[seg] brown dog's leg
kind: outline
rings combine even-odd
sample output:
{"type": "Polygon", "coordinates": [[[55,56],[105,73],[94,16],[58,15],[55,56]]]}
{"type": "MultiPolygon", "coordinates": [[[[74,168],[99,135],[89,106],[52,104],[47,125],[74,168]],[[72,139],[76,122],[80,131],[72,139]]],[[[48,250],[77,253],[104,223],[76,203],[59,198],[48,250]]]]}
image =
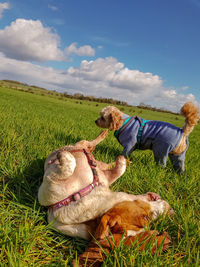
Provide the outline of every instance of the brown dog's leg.
{"type": "Polygon", "coordinates": [[[116,246],[116,247],[119,246],[122,236],[121,234],[113,234],[113,236],[112,237],[108,237],[101,240],[93,241],[91,242],[84,253],[79,256],[77,260],[74,259],[73,262],[73,267],[87,267],[91,266],[96,267],[102,266],[101,265],[103,261],[106,257],[106,254],[110,253],[111,249],[116,246]]]}
{"type": "Polygon", "coordinates": [[[127,237],[125,241],[125,245],[129,246],[136,242],[136,244],[139,244],[139,250],[141,251],[145,249],[146,247],[150,246],[152,250],[152,252],[154,255],[159,247],[162,246],[162,251],[166,250],[169,246],[171,242],[170,237],[166,232],[162,232],[164,233],[160,235],[156,230],[149,230],[151,231],[146,231],[142,233],[135,236],[127,237]]]}
{"type": "MultiPolygon", "coordinates": [[[[103,239],[91,242],[85,252],[78,257],[78,260],[73,260],[73,266],[76,267],[87,267],[92,266],[97,267],[101,266],[102,263],[105,258],[107,253],[111,253],[110,252],[113,247],[118,247],[121,241],[123,234],[113,234],[112,237],[107,237],[103,239]]],[[[124,244],[127,246],[132,246],[136,241],[136,244],[139,243],[139,250],[141,251],[147,247],[151,245],[152,253],[155,254],[157,250],[161,245],[162,247],[162,251],[166,250],[169,246],[171,242],[169,235],[165,232],[161,235],[159,235],[157,231],[153,230],[154,231],[147,231],[138,235],[126,238],[124,244]]]]}

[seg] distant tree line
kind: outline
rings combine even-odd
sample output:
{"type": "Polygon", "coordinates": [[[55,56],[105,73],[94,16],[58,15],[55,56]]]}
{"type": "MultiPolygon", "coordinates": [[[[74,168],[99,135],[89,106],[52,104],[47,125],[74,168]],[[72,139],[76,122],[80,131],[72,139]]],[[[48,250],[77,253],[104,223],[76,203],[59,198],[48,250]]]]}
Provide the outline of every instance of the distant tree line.
{"type": "Polygon", "coordinates": [[[114,105],[120,105],[127,106],[128,104],[124,101],[117,100],[110,98],[97,97],[91,96],[84,96],[84,95],[79,93],[75,93],[74,95],[66,93],[65,91],[63,94],[63,96],[67,98],[71,98],[81,100],[91,101],[101,103],[106,103],[114,105]]]}
{"type": "Polygon", "coordinates": [[[173,114],[177,114],[177,115],[180,113],[176,113],[168,110],[164,108],[160,108],[152,107],[151,105],[143,103],[142,101],[137,107],[143,109],[155,111],[169,113],[173,114]]]}
{"type": "MultiPolygon", "coordinates": [[[[79,100],[84,100],[94,102],[103,103],[107,103],[113,105],[118,105],[132,107],[132,106],[127,104],[127,102],[114,99],[110,98],[99,97],[89,96],[84,96],[84,95],[80,93],[70,94],[66,92],[62,93],[55,90],[50,90],[32,85],[30,85],[16,81],[10,80],[2,80],[2,82],[5,82],[11,84],[10,88],[20,90],[25,92],[34,93],[35,93],[34,89],[37,89],[42,90],[41,95],[45,96],[46,95],[50,95],[54,96],[59,97],[59,99],[67,98],[79,100]],[[26,86],[22,88],[20,86],[26,86]]],[[[174,114],[179,114],[168,110],[161,108],[152,107],[151,105],[142,102],[136,107],[143,109],[161,112],[164,112],[174,114]]]]}

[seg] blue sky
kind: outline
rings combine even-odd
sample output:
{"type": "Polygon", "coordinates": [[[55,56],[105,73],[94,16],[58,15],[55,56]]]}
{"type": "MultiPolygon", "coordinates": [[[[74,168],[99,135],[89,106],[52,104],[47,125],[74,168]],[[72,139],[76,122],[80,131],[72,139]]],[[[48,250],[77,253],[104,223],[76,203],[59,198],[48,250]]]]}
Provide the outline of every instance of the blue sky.
{"type": "Polygon", "coordinates": [[[79,92],[88,95],[107,97],[123,100],[130,104],[137,105],[141,102],[158,107],[162,107],[176,111],[187,101],[200,101],[200,0],[170,0],[166,1],[160,0],[84,0],[16,0],[4,1],[0,0],[0,79],[13,79],[55,90],[71,93],[79,92]]]}

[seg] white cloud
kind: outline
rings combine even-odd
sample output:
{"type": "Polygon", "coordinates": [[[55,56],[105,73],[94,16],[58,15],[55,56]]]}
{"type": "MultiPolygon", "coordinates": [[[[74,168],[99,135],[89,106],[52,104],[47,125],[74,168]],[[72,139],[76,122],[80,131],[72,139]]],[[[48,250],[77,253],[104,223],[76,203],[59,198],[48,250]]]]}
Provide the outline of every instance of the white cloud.
{"type": "Polygon", "coordinates": [[[75,68],[73,67],[69,68],[68,73],[73,76],[76,77],[81,77],[85,80],[98,81],[104,81],[108,83],[111,81],[116,72],[120,71],[124,66],[124,64],[117,61],[118,60],[112,57],[109,57],[105,59],[103,58],[99,58],[95,60],[90,61],[84,60],[81,63],[81,64],[80,68],[75,68]]]}
{"type": "Polygon", "coordinates": [[[106,97],[125,101],[133,105],[138,105],[141,101],[152,106],[165,108],[169,110],[178,111],[183,104],[187,101],[195,101],[194,95],[190,94],[180,94],[174,89],[168,89],[163,87],[163,83],[159,76],[148,73],[143,73],[137,70],[130,70],[124,67],[124,64],[119,62],[114,58],[99,58],[94,61],[89,61],[83,60],[79,68],[74,68],[72,67],[64,71],[62,70],[56,70],[50,67],[44,67],[34,64],[28,62],[20,61],[13,59],[7,58],[0,52],[0,79],[10,79],[17,80],[31,84],[44,87],[48,89],[57,90],[63,92],[75,93],[79,92],[85,95],[92,95],[98,97],[106,97]],[[120,83],[121,87],[119,85],[119,75],[121,75],[120,83]],[[134,78],[129,77],[133,73],[134,78]]]}
{"type": "Polygon", "coordinates": [[[75,43],[73,43],[65,49],[65,52],[67,56],[71,54],[75,54],[81,56],[94,56],[95,54],[95,50],[89,45],[82,46],[78,48],[77,49],[77,44],[75,43]]]}
{"type": "Polygon", "coordinates": [[[10,8],[10,6],[8,2],[3,2],[5,3],[0,3],[0,19],[1,19],[3,15],[3,11],[10,8]]]}
{"type": "Polygon", "coordinates": [[[60,48],[60,38],[58,34],[52,32],[52,29],[48,27],[44,27],[40,20],[33,20],[17,19],[16,21],[12,22],[10,26],[4,27],[6,28],[0,31],[0,52],[3,52],[7,57],[19,60],[26,61],[36,61],[41,62],[54,60],[55,61],[66,61],[68,55],[75,54],[81,56],[94,56],[95,50],[91,46],[87,45],[77,48],[76,44],[72,43],[69,47],[66,48],[64,53],[60,48]]]}
{"type": "Polygon", "coordinates": [[[153,104],[156,106],[163,107],[167,109],[167,110],[178,111],[179,111],[180,107],[182,107],[184,103],[188,102],[189,101],[196,103],[195,96],[192,94],[186,94],[178,93],[176,90],[172,89],[164,89],[160,91],[160,93],[153,96],[156,104],[153,104]]]}
{"type": "Polygon", "coordinates": [[[128,68],[124,68],[114,75],[112,80],[111,82],[112,86],[115,86],[121,88],[125,88],[135,92],[137,91],[141,93],[141,91],[145,91],[145,88],[148,88],[148,91],[153,90],[155,90],[154,91],[162,86],[162,82],[158,75],[154,75],[151,73],[144,73],[137,70],[129,70],[128,68]]]}
{"type": "Polygon", "coordinates": [[[0,51],[4,53],[8,57],[26,61],[26,60],[41,61],[39,62],[50,60],[55,60],[59,61],[64,60],[63,52],[59,49],[60,39],[58,35],[54,33],[52,33],[50,28],[43,26],[39,20],[34,21],[34,20],[17,19],[16,21],[12,22],[10,26],[7,26],[4,30],[0,30],[0,51]]]}
{"type": "Polygon", "coordinates": [[[153,75],[150,73],[144,73],[137,70],[132,70],[125,68],[123,63],[117,61],[117,58],[109,57],[105,59],[103,58],[99,58],[94,61],[83,60],[81,64],[80,68],[75,68],[73,67],[69,68],[68,73],[75,77],[82,77],[83,80],[92,81],[100,81],[106,83],[106,86],[110,88],[115,88],[116,91],[123,90],[128,90],[136,95],[139,94],[148,92],[148,94],[153,91],[154,93],[159,90],[162,86],[162,81],[158,75],[153,75]]]}

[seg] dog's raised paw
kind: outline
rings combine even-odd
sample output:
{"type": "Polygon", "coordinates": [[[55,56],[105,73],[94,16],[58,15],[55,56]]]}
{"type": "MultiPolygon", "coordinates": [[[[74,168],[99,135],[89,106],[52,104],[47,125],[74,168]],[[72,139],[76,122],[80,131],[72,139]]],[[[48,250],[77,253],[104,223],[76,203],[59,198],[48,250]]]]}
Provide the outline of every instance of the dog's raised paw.
{"type": "Polygon", "coordinates": [[[122,155],[121,155],[117,157],[116,163],[119,164],[126,165],[127,162],[125,157],[122,155]]]}
{"type": "Polygon", "coordinates": [[[103,130],[100,134],[100,135],[102,138],[106,138],[108,135],[108,130],[106,129],[107,130],[103,130]]]}

